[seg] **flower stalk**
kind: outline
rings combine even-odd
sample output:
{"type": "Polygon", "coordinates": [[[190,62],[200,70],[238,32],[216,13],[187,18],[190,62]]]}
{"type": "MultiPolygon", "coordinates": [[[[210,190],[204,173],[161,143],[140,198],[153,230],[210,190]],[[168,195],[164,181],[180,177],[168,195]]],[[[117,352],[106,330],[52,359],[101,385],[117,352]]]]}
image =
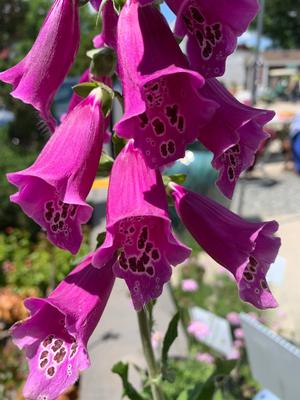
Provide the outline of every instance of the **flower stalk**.
{"type": "Polygon", "coordinates": [[[144,307],[142,310],[137,312],[138,322],[140,334],[143,350],[147,365],[150,381],[150,383],[153,400],[164,400],[164,396],[159,385],[160,372],[154,354],[151,342],[151,333],[149,324],[149,320],[146,309],[144,307]]]}

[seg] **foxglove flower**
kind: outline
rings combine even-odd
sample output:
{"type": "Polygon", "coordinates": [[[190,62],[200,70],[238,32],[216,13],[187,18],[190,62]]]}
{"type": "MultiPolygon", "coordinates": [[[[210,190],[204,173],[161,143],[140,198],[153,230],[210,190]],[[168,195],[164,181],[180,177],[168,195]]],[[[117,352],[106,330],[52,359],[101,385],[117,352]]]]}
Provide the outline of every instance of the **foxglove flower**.
{"type": "Polygon", "coordinates": [[[33,165],[22,171],[8,174],[8,181],[18,187],[19,191],[11,197],[12,201],[20,205],[24,212],[47,231],[48,239],[54,244],[75,254],[78,250],[82,241],[81,224],[85,223],[90,219],[92,212],[92,207],[84,202],[90,190],[97,171],[102,148],[104,123],[98,89],[94,89],[91,94],[74,108],[66,117],[49,140],[33,165]]]}
{"type": "Polygon", "coordinates": [[[230,198],[232,197],[236,183],[241,173],[251,167],[255,160],[255,156],[262,143],[269,135],[263,131],[263,126],[269,122],[274,116],[275,112],[262,109],[257,109],[244,105],[236,100],[216,79],[207,79],[205,86],[201,89],[201,93],[207,98],[218,102],[220,106],[213,117],[201,131],[199,135],[199,140],[213,153],[214,157],[212,163],[213,167],[219,170],[219,177],[217,185],[224,195],[230,198]]]}
{"type": "Polygon", "coordinates": [[[100,270],[94,268],[91,264],[92,254],[90,254],[71,272],[47,298],[30,298],[24,302],[30,313],[30,317],[14,325],[12,329],[13,342],[21,349],[25,351],[29,366],[29,375],[24,388],[24,395],[26,399],[43,400],[55,400],[66,389],[78,379],[79,372],[87,368],[90,364],[87,348],[88,341],[99,321],[110,295],[114,282],[114,276],[111,263],[106,265],[100,270]]]}
{"type": "Polygon", "coordinates": [[[201,75],[188,69],[187,60],[181,51],[164,18],[158,10],[152,5],[139,6],[137,2],[127,1],[120,14],[118,26],[118,59],[119,73],[122,83],[125,106],[125,112],[121,120],[115,127],[118,135],[127,138],[134,136],[135,146],[141,150],[150,168],[156,168],[184,156],[185,148],[188,143],[192,143],[198,135],[199,130],[211,117],[217,106],[214,102],[204,99],[197,90],[203,86],[204,80],[201,75]]]}
{"type": "Polygon", "coordinates": [[[208,78],[223,75],[225,68],[226,59],[235,49],[237,42],[237,37],[241,35],[247,28],[258,12],[259,8],[259,4],[258,0],[212,0],[208,1],[204,0],[165,0],[171,9],[177,14],[177,18],[175,28],[175,34],[180,37],[188,35],[187,50],[188,56],[192,67],[208,78]]]}
{"type": "MultiPolygon", "coordinates": [[[[91,76],[90,70],[88,68],[82,75],[79,80],[78,83],[82,83],[94,81],[101,82],[110,87],[112,87],[112,79],[109,77],[95,77],[91,76]]],[[[71,112],[82,100],[82,97],[80,96],[75,92],[73,92],[67,111],[61,118],[62,121],[70,111],[71,112]]],[[[111,117],[109,114],[104,120],[104,132],[103,141],[104,143],[108,143],[111,139],[111,133],[109,129],[111,117]]]]}
{"type": "Polygon", "coordinates": [[[108,0],[103,7],[101,15],[102,19],[102,29],[100,34],[94,37],[93,42],[95,48],[100,48],[106,45],[111,47],[116,50],[117,46],[117,32],[118,16],[114,8],[112,0],[108,0]]]}
{"type": "Polygon", "coordinates": [[[113,267],[116,276],[125,279],[131,294],[135,309],[140,310],[149,300],[157,298],[162,292],[163,284],[169,280],[171,275],[171,269],[170,264],[175,265],[185,260],[190,255],[190,250],[176,240],[171,230],[171,222],[168,214],[166,198],[161,176],[158,170],[149,169],[140,151],[134,147],[132,139],[121,152],[115,162],[111,172],[107,203],[107,223],[105,243],[96,251],[93,263],[96,267],[100,268],[118,252],[118,258],[113,267]]]}
{"type": "Polygon", "coordinates": [[[280,239],[273,236],[279,225],[274,221],[260,223],[248,222],[217,203],[199,194],[193,193],[178,185],[172,183],[173,195],[177,212],[185,226],[204,250],[216,261],[234,275],[238,285],[241,299],[250,303],[258,308],[262,309],[275,307],[277,304],[269,289],[265,277],[270,265],[275,259],[280,246],[280,239]]]}
{"type": "Polygon", "coordinates": [[[42,118],[50,125],[53,130],[55,126],[55,122],[50,112],[50,107],[55,94],[68,72],[74,60],[78,49],[80,37],[78,6],[78,0],[55,0],[47,16],[35,42],[26,57],[15,66],[5,71],[0,73],[0,80],[13,85],[13,89],[11,95],[31,105],[38,110],[42,118]]]}

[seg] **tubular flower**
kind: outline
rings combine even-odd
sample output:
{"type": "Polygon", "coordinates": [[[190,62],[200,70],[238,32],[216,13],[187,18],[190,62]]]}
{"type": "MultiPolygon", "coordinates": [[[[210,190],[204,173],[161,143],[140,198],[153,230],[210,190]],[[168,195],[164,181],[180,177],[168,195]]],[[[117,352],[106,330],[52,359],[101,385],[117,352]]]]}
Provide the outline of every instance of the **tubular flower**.
{"type": "Polygon", "coordinates": [[[102,32],[94,37],[93,42],[95,48],[100,48],[106,45],[111,47],[116,50],[117,46],[117,32],[118,16],[114,8],[112,0],[109,0],[104,4],[101,15],[102,19],[102,32]]]}
{"type": "Polygon", "coordinates": [[[55,121],[51,115],[50,108],[52,102],[55,94],[68,72],[73,62],[78,49],[80,37],[78,7],[78,0],[55,0],[47,16],[35,42],[29,52],[22,61],[13,67],[0,73],[0,80],[13,85],[13,89],[11,95],[26,103],[30,104],[39,111],[40,115],[50,126],[53,131],[55,125],[55,121]]]}
{"type": "Polygon", "coordinates": [[[171,222],[168,214],[166,198],[162,181],[159,171],[149,169],[140,151],[134,148],[132,139],[121,152],[115,162],[111,172],[107,203],[107,230],[104,244],[96,252],[92,263],[100,269],[118,251],[118,258],[113,267],[116,276],[125,279],[131,294],[135,309],[140,310],[149,300],[157,298],[162,292],[163,284],[169,280],[171,275],[171,269],[170,264],[175,265],[185,260],[190,255],[190,250],[177,241],[171,230],[171,222]]]}
{"type": "Polygon", "coordinates": [[[208,2],[205,0],[166,0],[171,9],[177,14],[177,18],[175,28],[175,34],[181,37],[188,35],[187,51],[191,66],[207,78],[223,75],[225,68],[226,59],[235,49],[237,42],[237,37],[243,33],[259,11],[259,4],[258,0],[212,0],[208,2]]]}
{"type": "Polygon", "coordinates": [[[185,148],[188,143],[192,143],[198,135],[199,130],[211,117],[217,106],[214,102],[205,99],[200,95],[198,90],[203,86],[204,80],[201,75],[188,69],[187,60],[181,51],[164,18],[154,6],[150,5],[141,6],[136,2],[128,0],[120,13],[118,27],[118,59],[119,73],[122,84],[125,106],[125,112],[120,122],[116,124],[115,128],[119,136],[127,138],[132,137],[134,132],[135,146],[141,150],[150,168],[156,168],[184,156],[185,148]]]}
{"type": "MultiPolygon", "coordinates": [[[[82,83],[94,81],[101,82],[110,87],[112,87],[112,79],[109,77],[95,77],[91,76],[90,70],[88,68],[82,75],[79,80],[78,83],[82,83]]],[[[65,118],[65,116],[69,113],[82,101],[82,97],[80,96],[75,92],[73,92],[72,97],[71,97],[67,111],[62,117],[61,120],[65,118]]],[[[110,141],[111,137],[111,133],[109,129],[110,121],[110,115],[104,119],[104,134],[103,141],[104,143],[108,143],[110,141]]]]}
{"type": "Polygon", "coordinates": [[[213,117],[201,131],[198,138],[214,155],[212,164],[220,173],[217,185],[224,195],[230,198],[232,197],[236,183],[241,173],[251,167],[255,160],[255,155],[263,141],[270,136],[263,130],[263,126],[267,123],[274,117],[275,113],[271,111],[249,107],[239,102],[215,79],[207,79],[205,86],[201,89],[201,93],[207,98],[218,102],[220,106],[213,117]]]}
{"type": "Polygon", "coordinates": [[[75,107],[66,117],[49,140],[33,165],[22,171],[8,174],[8,181],[18,187],[19,191],[11,197],[12,201],[20,205],[24,212],[47,231],[48,239],[54,244],[75,254],[78,250],[82,241],[81,224],[85,223],[90,219],[92,212],[92,207],[84,202],[90,190],[97,171],[102,148],[104,126],[98,89],[94,89],[89,96],[75,107]]]}
{"type": "Polygon", "coordinates": [[[105,265],[101,271],[94,268],[91,264],[92,254],[90,254],[71,272],[47,298],[30,298],[24,302],[30,313],[30,317],[14,325],[12,329],[13,342],[21,349],[25,351],[29,366],[29,375],[24,388],[24,396],[29,400],[55,400],[66,389],[78,379],[79,372],[87,368],[90,364],[87,348],[87,343],[99,321],[111,293],[115,278],[112,269],[112,263],[105,265]]]}
{"type": "Polygon", "coordinates": [[[217,203],[199,194],[194,193],[176,184],[171,184],[172,186],[176,209],[183,223],[203,249],[215,260],[233,274],[237,282],[241,299],[261,309],[277,307],[277,303],[270,291],[265,277],[270,265],[275,259],[280,246],[280,239],[273,236],[279,225],[274,221],[260,223],[248,222],[217,203]]]}

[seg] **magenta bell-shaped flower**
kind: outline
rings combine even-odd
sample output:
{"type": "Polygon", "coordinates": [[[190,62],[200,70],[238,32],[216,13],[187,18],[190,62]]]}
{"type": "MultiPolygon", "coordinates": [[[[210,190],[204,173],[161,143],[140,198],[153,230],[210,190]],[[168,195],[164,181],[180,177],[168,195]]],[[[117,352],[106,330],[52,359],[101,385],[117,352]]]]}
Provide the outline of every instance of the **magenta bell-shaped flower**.
{"type": "Polygon", "coordinates": [[[101,15],[102,19],[102,26],[101,33],[94,37],[93,42],[95,48],[100,48],[106,45],[111,47],[116,50],[117,46],[117,32],[118,16],[114,8],[112,0],[107,0],[103,7],[101,15]]]}
{"type": "Polygon", "coordinates": [[[185,226],[202,248],[218,263],[232,273],[237,282],[241,299],[250,303],[258,308],[263,309],[276,307],[277,303],[270,291],[265,277],[271,264],[275,261],[280,245],[280,239],[273,236],[279,225],[274,221],[258,223],[246,221],[219,204],[199,194],[191,192],[179,185],[172,183],[173,195],[177,212],[185,226]]]}
{"type": "Polygon", "coordinates": [[[238,36],[245,32],[249,24],[255,17],[259,10],[259,0],[166,0],[166,2],[173,11],[177,14],[177,18],[175,28],[175,34],[180,37],[188,35],[187,50],[188,55],[192,68],[198,71],[206,78],[220,76],[224,74],[226,58],[233,52],[236,47],[238,36]]]}
{"type": "Polygon", "coordinates": [[[23,171],[7,174],[8,181],[18,187],[19,191],[11,196],[11,200],[20,205],[24,212],[47,231],[48,239],[58,247],[68,250],[74,254],[78,251],[82,240],[81,225],[87,222],[90,218],[93,210],[85,201],[96,175],[101,154],[104,131],[104,117],[102,113],[99,89],[95,89],[67,115],[46,144],[41,153],[33,165],[23,171]]]}
{"type": "Polygon", "coordinates": [[[161,293],[164,283],[170,280],[171,272],[170,264],[175,265],[185,260],[190,255],[190,249],[178,242],[172,233],[165,192],[160,172],[149,168],[146,163],[141,152],[135,148],[132,139],[117,157],[111,172],[107,203],[107,225],[105,242],[96,252],[92,264],[100,268],[108,262],[118,250],[118,258],[113,267],[115,274],[125,280],[131,293],[133,303],[136,310],[140,310],[147,302],[158,297],[161,293]]]}
{"type": "Polygon", "coordinates": [[[19,99],[25,103],[30,104],[39,112],[41,117],[47,122],[53,131],[55,126],[55,121],[50,112],[50,107],[55,94],[71,67],[79,47],[80,33],[78,7],[78,0],[55,0],[41,28],[37,38],[29,52],[22,61],[13,67],[0,73],[0,80],[13,85],[13,89],[11,95],[19,99]]]}
{"type": "Polygon", "coordinates": [[[209,99],[218,102],[219,107],[213,117],[201,131],[198,138],[214,156],[212,164],[220,173],[217,185],[225,196],[232,198],[235,186],[241,173],[251,167],[255,160],[255,156],[262,142],[270,136],[263,130],[263,126],[269,122],[274,117],[275,112],[266,110],[253,108],[245,105],[236,100],[215,78],[206,80],[205,86],[201,89],[201,93],[209,99]]]}
{"type": "Polygon", "coordinates": [[[157,168],[184,156],[186,145],[193,142],[197,137],[202,126],[209,121],[218,105],[200,95],[199,90],[204,84],[204,80],[201,75],[189,69],[186,57],[182,53],[166,21],[159,11],[152,5],[140,6],[137,2],[127,1],[123,8],[119,17],[118,30],[118,61],[119,73],[122,84],[125,107],[125,113],[115,127],[116,132],[122,137],[135,139],[134,145],[141,150],[150,168],[157,168]]]}
{"type": "Polygon", "coordinates": [[[88,341],[99,321],[109,298],[115,279],[112,269],[112,261],[100,270],[95,268],[91,264],[92,254],[90,254],[69,274],[47,298],[31,298],[26,300],[25,304],[30,313],[30,317],[12,326],[12,337],[15,344],[25,352],[29,365],[29,375],[23,391],[26,400],[54,400],[78,379],[79,372],[89,367],[90,363],[87,348],[88,341]]]}

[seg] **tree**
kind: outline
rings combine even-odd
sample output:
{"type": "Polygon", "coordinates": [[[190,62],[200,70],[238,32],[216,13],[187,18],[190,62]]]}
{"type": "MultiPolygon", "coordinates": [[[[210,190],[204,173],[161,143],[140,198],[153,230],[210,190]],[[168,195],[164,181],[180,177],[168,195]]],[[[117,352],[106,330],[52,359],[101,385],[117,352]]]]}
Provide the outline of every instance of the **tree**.
{"type": "Polygon", "coordinates": [[[264,33],[274,41],[275,46],[287,49],[296,48],[300,48],[300,0],[266,0],[266,8],[264,24],[264,33]]]}

